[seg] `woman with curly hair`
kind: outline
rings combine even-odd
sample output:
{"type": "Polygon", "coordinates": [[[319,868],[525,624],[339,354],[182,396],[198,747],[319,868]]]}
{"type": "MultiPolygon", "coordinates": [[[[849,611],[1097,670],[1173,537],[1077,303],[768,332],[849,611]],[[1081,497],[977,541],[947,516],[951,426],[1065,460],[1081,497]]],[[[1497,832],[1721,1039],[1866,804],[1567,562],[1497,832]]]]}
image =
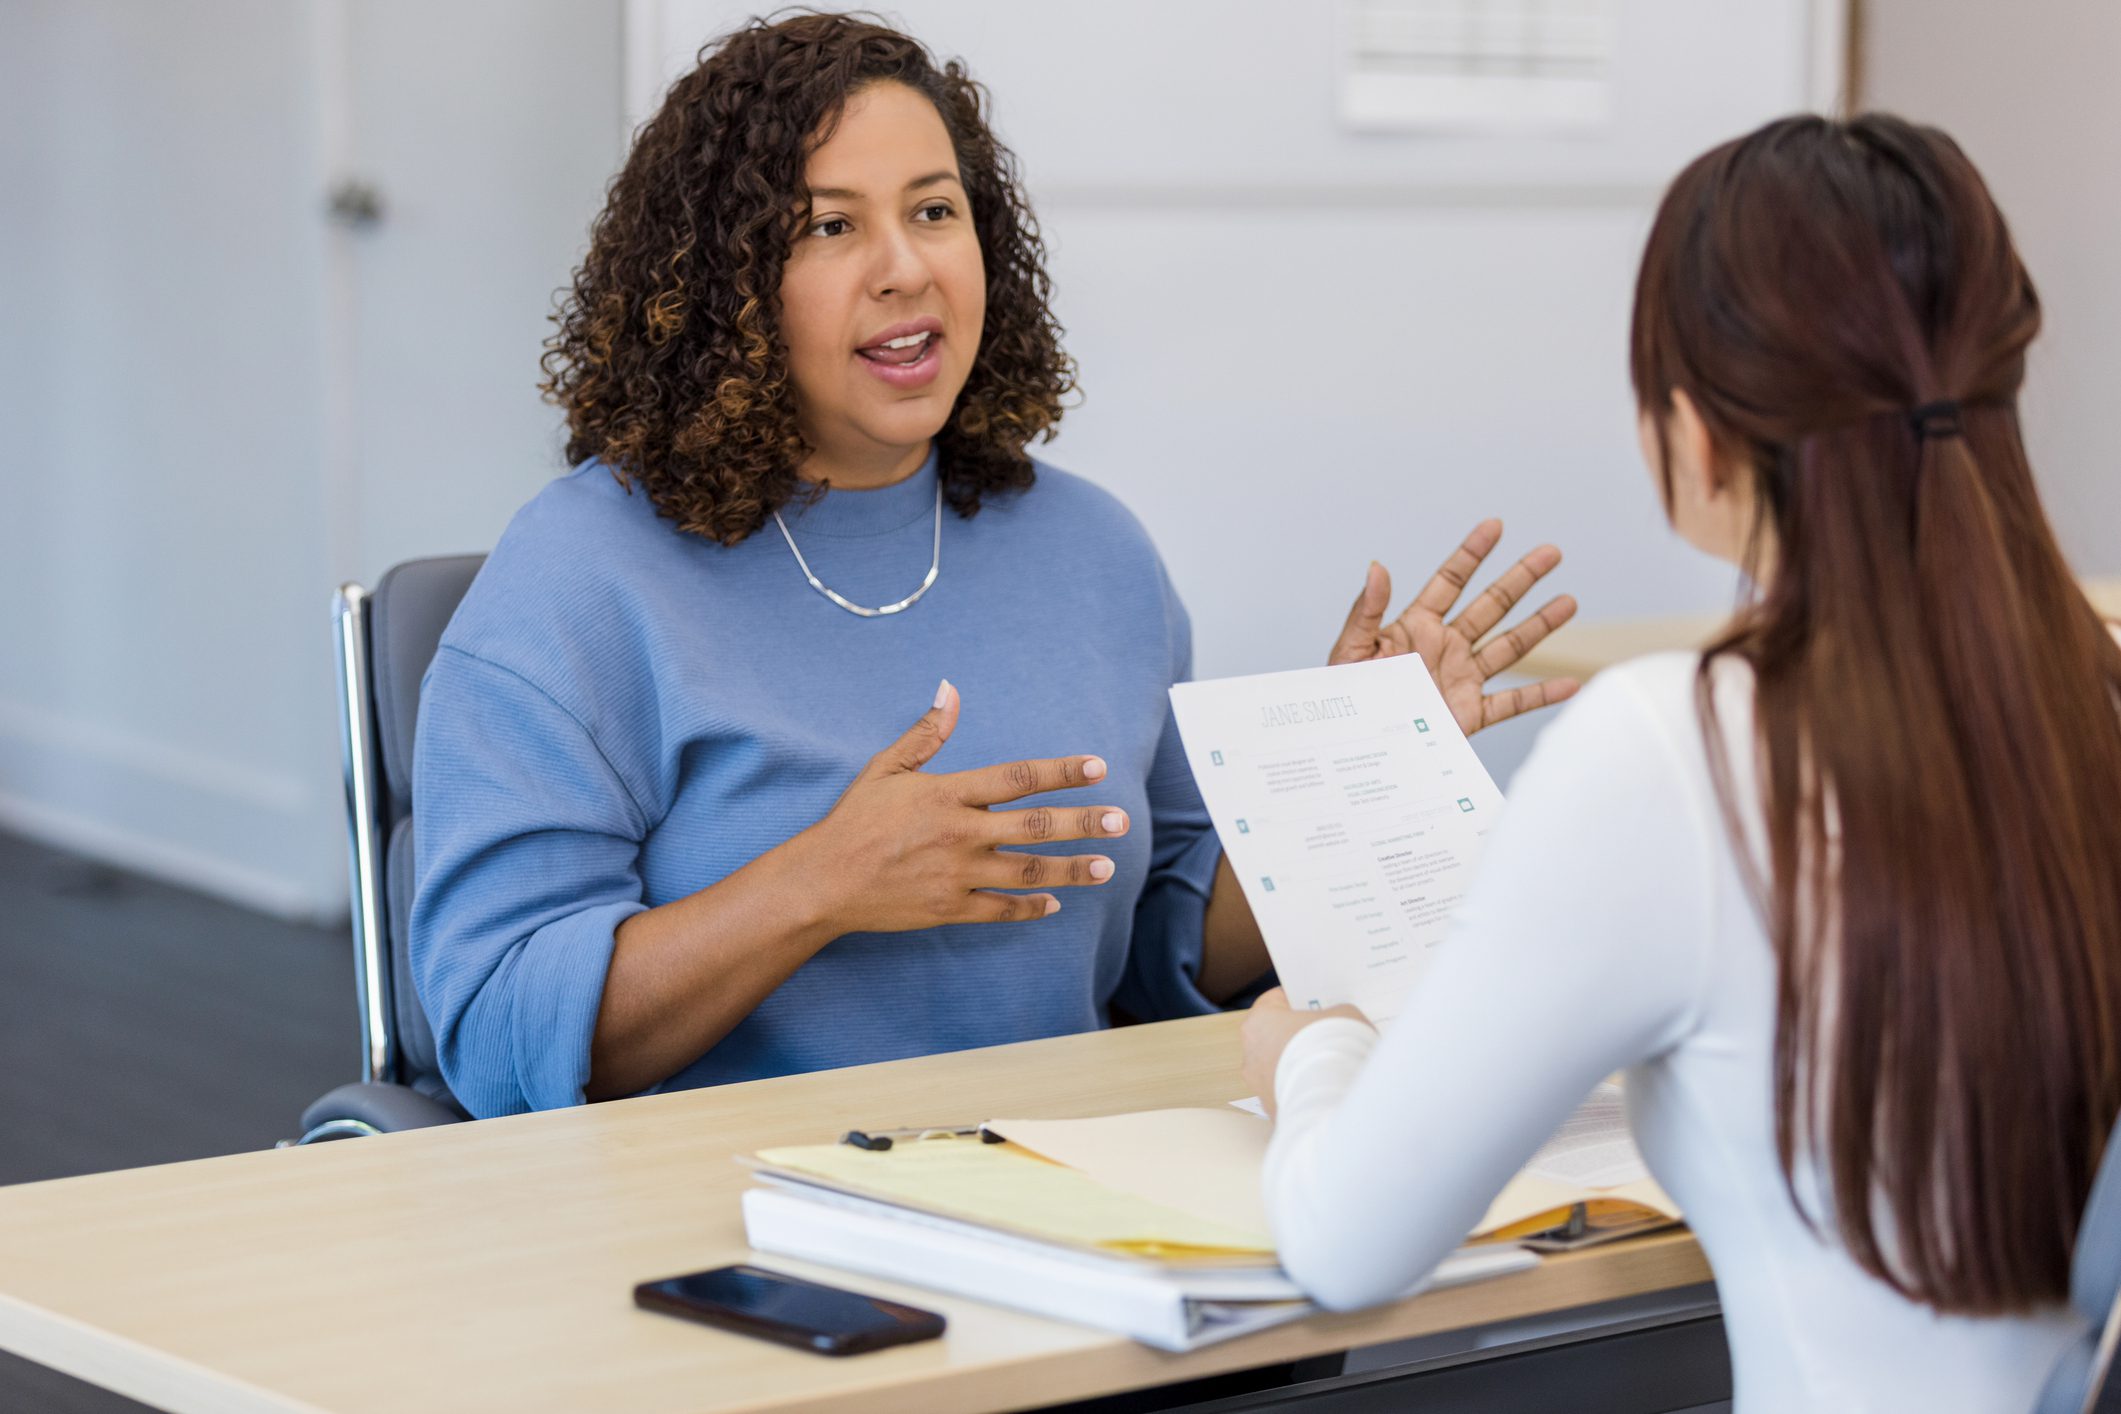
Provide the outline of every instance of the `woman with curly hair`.
{"type": "MultiPolygon", "coordinates": [[[[1032,461],[1027,444],[1052,432],[1074,383],[1053,316],[1038,231],[971,79],[897,31],[843,16],[808,15],[736,31],[674,85],[616,177],[546,357],[547,392],[567,413],[574,468],[516,516],[450,624],[423,689],[414,777],[417,834],[410,956],[448,1084],[471,1113],[489,1115],[1081,1031],[1105,1025],[1110,1009],[1149,1019],[1209,1011],[1266,972],[1265,948],[1217,846],[1170,722],[1166,690],[1191,670],[1188,620],[1143,529],[1105,492],[1032,461]]],[[[1473,726],[1566,695],[1566,683],[1483,697],[1483,683],[1572,610],[1561,600],[1485,651],[1472,646],[1559,556],[1543,546],[1447,626],[1455,591],[1442,576],[1399,621],[1384,623],[1387,584],[1375,565],[1334,656],[1423,651],[1473,726]]],[[[1500,533],[1490,522],[1446,568],[1461,586],[1500,533]]]]}

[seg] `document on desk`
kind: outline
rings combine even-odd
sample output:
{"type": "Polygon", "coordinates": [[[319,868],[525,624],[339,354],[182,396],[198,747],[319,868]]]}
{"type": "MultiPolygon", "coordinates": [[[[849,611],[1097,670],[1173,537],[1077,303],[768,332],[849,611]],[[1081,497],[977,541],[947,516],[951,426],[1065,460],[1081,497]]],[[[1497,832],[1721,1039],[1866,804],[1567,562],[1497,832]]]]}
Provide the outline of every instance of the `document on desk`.
{"type": "MultiPolygon", "coordinates": [[[[897,1140],[889,1151],[864,1150],[843,1143],[766,1149],[749,1161],[761,1183],[742,1198],[747,1240],[757,1250],[956,1293],[1123,1333],[1163,1350],[1187,1350],[1310,1314],[1302,1289],[1279,1267],[1261,1195],[1261,1172],[1272,1127],[1263,1118],[1219,1106],[1115,1114],[1096,1118],[991,1120],[980,1127],[992,1142],[960,1136],[897,1140]]],[[[1447,1286],[1526,1269],[1538,1259],[1513,1245],[1471,1244],[1446,1257],[1424,1286],[1447,1286]]]]}
{"type": "Polygon", "coordinates": [[[1365,663],[1181,684],[1170,689],[1178,727],[1210,816],[1260,927],[1292,1006],[1316,1008],[1351,1002],[1379,1022],[1394,1017],[1446,932],[1469,883],[1483,838],[1500,815],[1503,800],[1416,654],[1365,663]]]}

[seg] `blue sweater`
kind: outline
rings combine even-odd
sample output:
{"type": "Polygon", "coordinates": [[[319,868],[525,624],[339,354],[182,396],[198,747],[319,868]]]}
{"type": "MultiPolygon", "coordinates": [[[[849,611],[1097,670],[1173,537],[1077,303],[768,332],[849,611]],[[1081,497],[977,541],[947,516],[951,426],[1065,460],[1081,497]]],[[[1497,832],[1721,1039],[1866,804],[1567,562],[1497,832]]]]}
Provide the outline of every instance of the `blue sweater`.
{"type": "MultiPolygon", "coordinates": [[[[627,916],[707,887],[822,818],[860,767],[925,712],[946,675],[962,692],[961,721],[929,771],[1080,752],[1103,756],[1111,772],[1098,786],[1043,800],[1121,806],[1135,823],[1125,839],[1047,846],[1048,853],[1106,852],[1118,868],[1106,885],[1061,890],[1062,911],[1041,921],[841,936],[809,960],[724,1039],[657,1088],[700,1086],[1083,1031],[1106,1025],[1108,1003],[1147,1020],[1213,1010],[1196,986],[1205,906],[1220,852],[1172,726],[1166,689],[1190,673],[1190,624],[1142,527],[1112,497],[1081,479],[1042,466],[1033,489],[990,500],[969,521],[944,508],[940,579],[913,609],[877,620],[850,615],[811,590],[773,526],[730,548],[682,533],[594,461],[553,482],[515,517],[452,620],[423,686],[415,759],[415,894],[410,925],[411,964],[450,1089],[478,1116],[580,1104],[615,929],[627,916]]],[[[930,563],[936,479],[933,459],[910,480],[877,491],[837,491],[784,518],[818,577],[855,603],[890,603],[912,591],[930,563]]]]}

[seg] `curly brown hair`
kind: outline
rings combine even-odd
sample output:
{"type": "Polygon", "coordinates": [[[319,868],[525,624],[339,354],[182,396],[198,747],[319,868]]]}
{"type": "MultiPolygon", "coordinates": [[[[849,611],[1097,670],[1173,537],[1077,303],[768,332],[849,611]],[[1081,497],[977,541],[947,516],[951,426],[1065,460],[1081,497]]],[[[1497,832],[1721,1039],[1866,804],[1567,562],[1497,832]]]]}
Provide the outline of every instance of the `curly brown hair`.
{"type": "Polygon", "coordinates": [[[542,360],[544,396],[567,412],[569,462],[600,458],[624,484],[638,484],[678,529],[733,546],[764,526],[776,509],[807,492],[796,471],[812,450],[801,435],[780,325],[779,292],[783,266],[808,204],[803,167],[854,95],[875,82],[901,82],[933,103],[953,144],[985,264],[986,312],[983,336],[967,383],[937,440],[943,495],[961,516],[972,516],[985,495],[1032,485],[1031,440],[1051,437],[1074,385],[1074,366],[1062,350],[1037,222],[1019,186],[1014,156],[988,127],[989,96],[956,59],[940,66],[919,42],[878,22],[841,14],[803,13],[775,20],[759,19],[707,46],[641,130],[592,227],[590,250],[561,301],[542,360]]]}

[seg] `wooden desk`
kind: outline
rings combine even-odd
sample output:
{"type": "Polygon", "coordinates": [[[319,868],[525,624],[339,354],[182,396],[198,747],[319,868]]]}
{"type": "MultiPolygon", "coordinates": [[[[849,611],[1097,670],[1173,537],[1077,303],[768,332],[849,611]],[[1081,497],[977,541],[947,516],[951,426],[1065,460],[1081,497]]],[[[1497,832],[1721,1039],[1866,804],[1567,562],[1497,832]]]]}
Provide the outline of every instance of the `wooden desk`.
{"type": "MultiPolygon", "coordinates": [[[[1633,658],[1660,651],[1697,649],[1706,644],[1726,623],[1726,615],[1698,615],[1570,624],[1535,647],[1512,671],[1530,678],[1561,676],[1586,680],[1605,668],[1633,658]]],[[[2121,577],[2085,580],[2082,585],[2095,606],[2109,619],[2121,621],[2121,577]]]]}
{"type": "Polygon", "coordinates": [[[1672,1233],[1548,1261],[1539,1269],[1350,1316],[1322,1316],[1186,1356],[1165,1355],[1100,1332],[774,1259],[772,1264],[944,1311],[951,1327],[943,1340],[835,1361],[635,1310],[634,1283],[746,1258],[737,1198],[748,1180],[731,1155],[845,1131],[1033,1114],[1060,1117],[1227,1100],[1245,1092],[1235,1070],[1237,1017],[1218,1016],[401,1134],[0,1188],[0,1347],[174,1411],[757,1410],[943,1411],[1029,1407],[1700,1283],[1709,1273],[1691,1237],[1672,1233]]]}

